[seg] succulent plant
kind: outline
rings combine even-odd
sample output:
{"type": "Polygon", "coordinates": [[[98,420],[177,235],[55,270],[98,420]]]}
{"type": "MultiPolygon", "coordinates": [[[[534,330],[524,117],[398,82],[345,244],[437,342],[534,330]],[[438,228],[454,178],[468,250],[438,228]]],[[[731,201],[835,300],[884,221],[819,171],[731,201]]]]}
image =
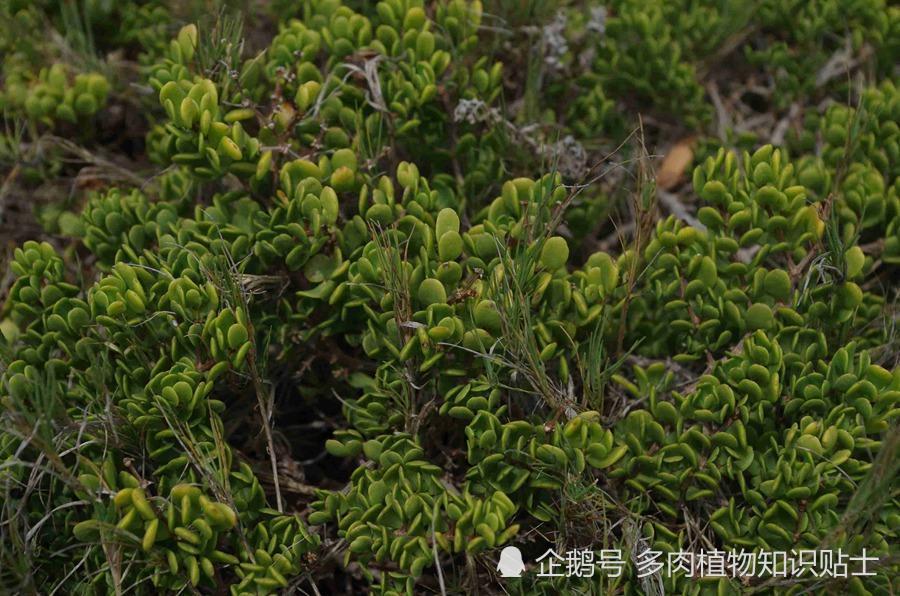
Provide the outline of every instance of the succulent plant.
{"type": "Polygon", "coordinates": [[[879,0],[792,2],[508,2],[396,0],[270,2],[252,15],[225,3],[179,6],[169,2],[11,2],[0,5],[0,165],[0,224],[10,257],[0,294],[0,592],[273,594],[312,586],[319,593],[464,593],[483,588],[528,594],[805,592],[888,594],[896,590],[900,505],[896,488],[900,372],[894,334],[900,247],[900,135],[896,81],[900,10],[879,0]],[[879,559],[875,575],[852,578],[641,576],[633,565],[640,550],[689,551],[699,546],[718,550],[867,552],[879,559]],[[585,577],[497,577],[494,566],[504,546],[520,546],[528,559],[541,544],[621,551],[622,574],[585,577]]]}

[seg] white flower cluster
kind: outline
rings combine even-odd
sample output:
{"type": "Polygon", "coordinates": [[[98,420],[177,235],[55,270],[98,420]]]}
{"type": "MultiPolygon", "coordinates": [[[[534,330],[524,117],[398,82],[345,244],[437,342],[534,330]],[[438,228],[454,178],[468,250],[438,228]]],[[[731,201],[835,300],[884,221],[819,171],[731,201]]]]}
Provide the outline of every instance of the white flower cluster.
{"type": "Polygon", "coordinates": [[[563,60],[569,49],[565,34],[565,29],[567,22],[566,15],[561,12],[557,13],[552,22],[543,27],[544,55],[544,59],[545,63],[551,72],[559,71],[563,69],[563,60]]]}
{"type": "Polygon", "coordinates": [[[608,11],[606,7],[601,5],[590,8],[590,17],[586,26],[587,31],[603,36],[606,30],[606,23],[608,15],[608,11]]]}
{"type": "Polygon", "coordinates": [[[588,157],[587,152],[582,144],[571,135],[567,135],[552,145],[548,153],[559,172],[565,177],[572,179],[580,179],[586,174],[587,170],[588,157]]]}
{"type": "Polygon", "coordinates": [[[453,113],[453,118],[455,122],[465,122],[472,124],[485,122],[493,124],[499,122],[502,118],[497,108],[488,106],[485,102],[479,99],[460,99],[453,113]]]}

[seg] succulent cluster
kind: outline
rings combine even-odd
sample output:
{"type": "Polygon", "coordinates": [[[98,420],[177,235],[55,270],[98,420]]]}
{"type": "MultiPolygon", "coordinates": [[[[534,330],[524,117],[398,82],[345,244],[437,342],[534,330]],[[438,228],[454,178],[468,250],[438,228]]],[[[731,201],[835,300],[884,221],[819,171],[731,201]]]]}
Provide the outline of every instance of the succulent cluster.
{"type": "Polygon", "coordinates": [[[110,87],[107,77],[91,68],[90,63],[76,66],[55,60],[48,65],[40,59],[39,54],[45,51],[40,42],[40,33],[42,13],[17,2],[7,2],[0,10],[0,15],[3,19],[3,38],[0,42],[0,49],[4,54],[2,67],[3,87],[0,91],[0,112],[13,115],[20,115],[34,122],[53,127],[56,122],[74,124],[89,121],[106,103],[110,87]]]}
{"type": "Polygon", "coordinates": [[[393,594],[478,592],[739,594],[744,591],[890,594],[897,590],[900,530],[900,345],[896,336],[900,243],[900,96],[895,81],[900,11],[879,0],[795,2],[640,2],[321,1],[271,2],[260,15],[151,1],[7,2],[1,8],[0,232],[12,239],[0,300],[0,592],[269,594],[296,591],[393,594]],[[551,546],[618,549],[630,563],[639,551],[839,549],[878,558],[874,575],[854,578],[641,576],[628,564],[620,575],[560,578],[499,578],[494,570],[501,549],[517,544],[531,560],[551,546]]]}

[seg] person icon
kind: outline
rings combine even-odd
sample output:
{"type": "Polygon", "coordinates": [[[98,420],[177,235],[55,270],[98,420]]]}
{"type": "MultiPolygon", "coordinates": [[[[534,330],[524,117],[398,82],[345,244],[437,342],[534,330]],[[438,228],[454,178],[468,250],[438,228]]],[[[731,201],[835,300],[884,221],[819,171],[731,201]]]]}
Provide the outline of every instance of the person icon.
{"type": "Polygon", "coordinates": [[[507,546],[501,552],[500,558],[496,570],[500,572],[502,577],[520,577],[525,568],[520,550],[514,546],[507,546]]]}

